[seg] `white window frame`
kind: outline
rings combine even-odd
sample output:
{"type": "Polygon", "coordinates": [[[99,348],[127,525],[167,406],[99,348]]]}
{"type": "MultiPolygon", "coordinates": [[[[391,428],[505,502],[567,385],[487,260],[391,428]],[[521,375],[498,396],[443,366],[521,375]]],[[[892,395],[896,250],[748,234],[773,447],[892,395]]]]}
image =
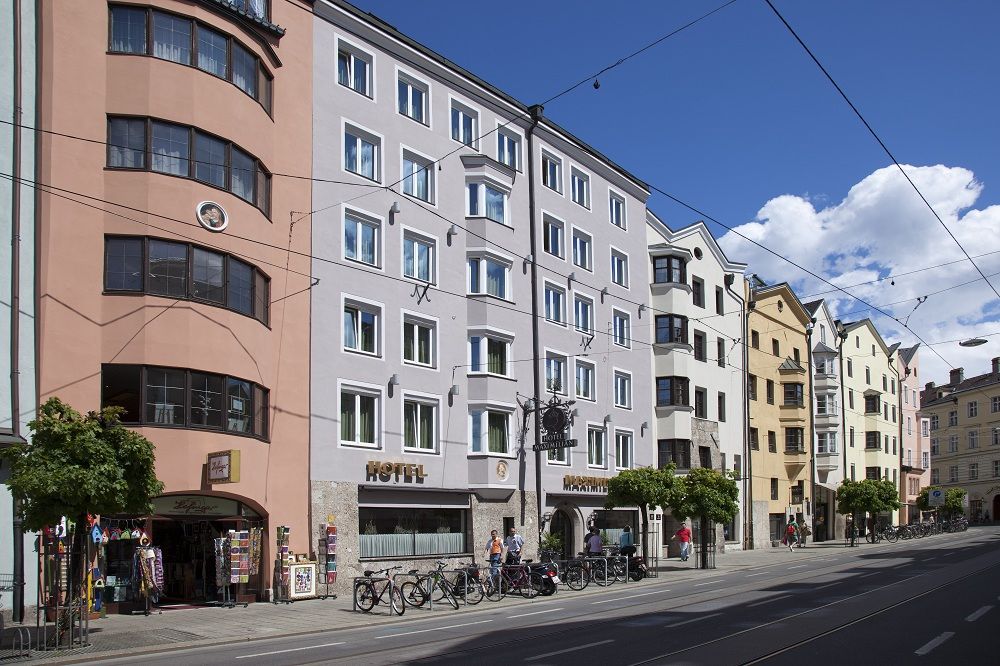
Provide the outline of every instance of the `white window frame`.
{"type": "MultiPolygon", "coordinates": [[[[565,447],[564,448],[552,449],[548,450],[545,457],[547,465],[553,465],[563,467],[567,467],[572,465],[572,447],[565,447]],[[555,457],[559,455],[562,459],[555,457]]],[[[573,438],[573,425],[567,427],[569,438],[573,438]]]]}
{"type": "Polygon", "coordinates": [[[469,369],[467,374],[471,376],[486,376],[510,378],[510,356],[515,333],[494,327],[473,327],[467,329],[468,351],[467,360],[469,369]],[[489,371],[488,356],[488,344],[490,340],[503,343],[506,347],[505,356],[505,365],[503,374],[494,373],[489,371]],[[478,359],[473,357],[474,352],[471,341],[474,336],[481,339],[478,359]],[[475,370],[477,364],[481,369],[475,370]]]}
{"type": "Polygon", "coordinates": [[[611,282],[627,290],[630,289],[630,258],[627,252],[611,245],[609,257],[610,259],[610,274],[611,282]],[[624,259],[624,284],[615,280],[615,262],[616,254],[624,259]]]}
{"type": "MultiPolygon", "coordinates": [[[[406,225],[401,225],[400,261],[401,265],[401,275],[405,278],[421,284],[427,284],[436,285],[438,273],[438,254],[439,243],[437,237],[406,225]],[[407,275],[407,269],[405,255],[405,245],[407,241],[424,244],[430,246],[430,260],[429,264],[430,280],[424,280],[414,275],[407,275]]],[[[414,268],[417,268],[417,254],[414,252],[414,268]]]]}
{"type": "Polygon", "coordinates": [[[431,128],[431,86],[429,82],[397,66],[395,70],[396,76],[396,110],[398,114],[427,127],[431,128]],[[424,102],[422,108],[424,120],[418,120],[408,113],[404,113],[399,109],[400,97],[399,82],[405,83],[407,87],[407,108],[412,110],[412,89],[420,89],[424,94],[424,102]]]}
{"type": "MultiPolygon", "coordinates": [[[[341,349],[344,353],[379,359],[383,358],[384,340],[384,325],[385,307],[383,303],[348,294],[342,293],[341,298],[340,320],[341,338],[341,349]],[[355,309],[360,312],[365,311],[375,315],[375,326],[376,330],[374,340],[376,348],[373,352],[347,347],[344,328],[344,311],[349,307],[355,309]]],[[[360,342],[360,329],[355,333],[360,342]]]]}
{"type": "Polygon", "coordinates": [[[631,348],[631,321],[630,314],[616,308],[612,308],[612,342],[617,346],[628,349],[631,348]],[[619,319],[623,320],[625,324],[624,338],[621,338],[618,328],[618,323],[619,319]]]}
{"type": "Polygon", "coordinates": [[[627,231],[628,227],[627,222],[627,208],[626,204],[627,200],[625,195],[609,188],[609,222],[618,228],[627,231]],[[621,204],[621,225],[615,221],[614,206],[615,201],[621,204]]]}
{"type": "Polygon", "coordinates": [[[467,274],[466,279],[468,295],[487,296],[510,302],[513,300],[511,279],[514,261],[509,257],[480,248],[473,248],[467,253],[466,270],[467,274]],[[504,267],[504,286],[505,294],[501,296],[491,294],[483,288],[487,285],[487,271],[485,266],[486,262],[492,262],[504,267]],[[479,269],[480,291],[473,291],[472,279],[470,263],[474,261],[479,262],[479,269]]]}
{"type": "Polygon", "coordinates": [[[350,206],[344,206],[342,210],[341,219],[342,224],[340,242],[341,240],[342,260],[362,265],[380,271],[384,271],[384,258],[383,254],[384,246],[383,234],[385,227],[385,221],[384,217],[350,206]],[[352,258],[347,255],[347,246],[345,240],[348,217],[355,218],[359,224],[364,224],[375,228],[375,263],[371,264],[360,258],[360,234],[355,235],[358,247],[354,249],[356,257],[352,258]]]}
{"type": "Polygon", "coordinates": [[[402,364],[410,366],[435,370],[439,370],[439,334],[440,328],[438,319],[422,313],[401,309],[400,336],[400,359],[402,364]],[[417,360],[410,360],[405,358],[405,341],[406,323],[430,329],[431,342],[430,347],[431,363],[423,363],[417,360]]]}
{"type": "Polygon", "coordinates": [[[523,172],[523,151],[524,139],[521,133],[513,129],[511,124],[505,124],[497,122],[497,161],[519,172],[523,172]],[[500,141],[500,137],[504,138],[509,142],[515,143],[515,153],[514,165],[505,160],[506,152],[501,150],[500,141]]]}
{"type": "Polygon", "coordinates": [[[542,245],[543,251],[550,256],[565,260],[567,252],[566,242],[567,238],[567,225],[565,221],[543,210],[542,213],[542,245]],[[550,227],[558,229],[559,251],[558,253],[551,251],[551,245],[549,237],[549,231],[550,227]]]}
{"type": "Polygon", "coordinates": [[[384,136],[346,118],[342,118],[341,127],[341,137],[342,141],[340,161],[342,171],[360,178],[367,182],[383,183],[384,146],[385,142],[384,136]],[[374,147],[373,153],[374,157],[374,178],[370,178],[360,172],[360,165],[361,153],[360,148],[356,151],[358,162],[358,171],[349,168],[347,163],[346,146],[348,132],[352,133],[358,143],[362,140],[372,143],[374,147]]]}
{"type": "MultiPolygon", "coordinates": [[[[337,380],[337,432],[338,448],[360,448],[372,450],[378,450],[383,448],[383,436],[384,410],[385,406],[382,387],[372,384],[353,381],[337,380]],[[356,441],[345,440],[341,439],[342,429],[341,419],[343,396],[345,391],[356,395],[363,395],[375,398],[375,406],[376,422],[374,432],[376,441],[372,444],[356,441]]],[[[357,400],[355,396],[355,408],[357,411],[357,400]]]]}
{"type": "Polygon", "coordinates": [[[589,210],[591,207],[591,176],[580,168],[571,164],[570,171],[571,195],[571,200],[575,203],[589,210]],[[582,193],[582,201],[577,198],[582,193]]]}
{"type": "Polygon", "coordinates": [[[557,326],[568,327],[567,316],[567,306],[568,294],[567,290],[563,287],[547,280],[543,280],[543,299],[545,320],[557,326]],[[549,300],[549,295],[550,291],[559,293],[562,297],[559,313],[559,319],[554,319],[550,318],[551,311],[549,300]]]}
{"type": "Polygon", "coordinates": [[[593,402],[596,401],[596,364],[592,362],[576,358],[574,364],[574,390],[576,399],[589,401],[593,402]],[[589,385],[587,388],[589,395],[580,393],[579,371],[583,368],[590,370],[589,381],[589,385]]]}
{"type": "Polygon", "coordinates": [[[579,227],[571,224],[571,237],[572,259],[573,265],[590,273],[594,273],[594,240],[592,235],[579,227]],[[586,261],[586,265],[578,263],[577,242],[578,238],[584,239],[587,244],[586,261]]]}
{"type": "Polygon", "coordinates": [[[354,43],[338,35],[336,42],[335,77],[339,86],[349,89],[365,98],[376,102],[376,66],[375,55],[354,43]],[[366,62],[368,66],[368,74],[366,83],[367,91],[360,91],[353,87],[354,75],[354,59],[360,59],[366,62]],[[341,51],[347,52],[351,57],[350,72],[349,76],[351,83],[346,85],[340,82],[339,69],[339,60],[341,51]]]}
{"type": "Polygon", "coordinates": [[[476,107],[454,96],[449,94],[448,133],[449,138],[459,144],[464,145],[478,151],[480,142],[479,136],[480,132],[482,114],[476,107]],[[455,138],[454,133],[454,129],[452,124],[453,114],[456,109],[459,113],[461,118],[462,114],[472,119],[471,136],[471,143],[466,143],[462,138],[464,124],[460,120],[459,131],[459,138],[455,138]]]}
{"type": "Polygon", "coordinates": [[[633,405],[633,380],[632,373],[626,370],[619,368],[613,368],[612,379],[612,389],[614,406],[619,409],[631,410],[633,405]],[[619,403],[618,386],[619,377],[626,379],[626,404],[619,403]]]}
{"type": "Polygon", "coordinates": [[[563,179],[563,167],[566,161],[561,157],[557,156],[554,152],[543,148],[540,152],[540,166],[541,184],[545,187],[557,193],[561,196],[564,196],[563,179]],[[551,183],[546,165],[547,161],[554,163],[556,165],[555,184],[551,183]]]}
{"type": "Polygon", "coordinates": [[[547,348],[544,350],[545,388],[545,393],[555,393],[559,395],[570,395],[568,384],[569,360],[569,355],[564,352],[547,348]],[[561,367],[561,377],[558,378],[550,377],[550,369],[557,367],[561,367]],[[551,384],[554,379],[558,379],[560,383],[561,389],[553,391],[551,384]]]}
{"type": "MultiPolygon", "coordinates": [[[[436,455],[441,453],[441,408],[442,400],[440,395],[410,391],[403,391],[400,403],[400,441],[402,452],[429,455],[436,455]],[[405,430],[406,424],[405,417],[406,403],[411,401],[421,407],[430,407],[434,410],[433,415],[433,437],[432,448],[428,449],[407,446],[405,442],[405,430]]],[[[419,439],[419,426],[418,431],[415,435],[415,442],[419,439]]],[[[419,424],[419,409],[417,423],[419,424]]]]}
{"type": "Polygon", "coordinates": [[[595,298],[583,292],[573,291],[573,316],[574,314],[573,324],[576,331],[586,334],[591,335],[595,333],[596,321],[596,303],[595,298]],[[578,308],[578,302],[589,306],[589,327],[581,327],[580,316],[580,312],[578,308]]]}
{"type": "Polygon", "coordinates": [[[614,428],[615,450],[615,469],[618,470],[630,469],[634,467],[634,459],[635,437],[634,430],[627,428],[614,428]],[[621,465],[621,448],[619,445],[619,435],[627,436],[628,440],[626,458],[627,456],[627,464],[621,465]]]}
{"type": "Polygon", "coordinates": [[[468,425],[469,456],[488,456],[508,458],[514,458],[516,454],[516,447],[513,436],[514,432],[513,418],[516,413],[516,405],[493,401],[470,401],[468,405],[469,412],[468,425]],[[502,413],[507,416],[507,453],[489,452],[488,427],[488,412],[502,413]],[[480,420],[480,430],[481,438],[479,451],[475,450],[475,442],[473,436],[473,419],[477,417],[476,412],[480,420]]]}
{"type": "Polygon", "coordinates": [[[587,437],[586,435],[587,455],[587,467],[591,469],[607,469],[608,453],[608,428],[604,423],[587,422],[586,427],[587,437]],[[602,435],[602,463],[592,463],[590,440],[590,436],[591,432],[600,432],[602,435]]]}
{"type": "Polygon", "coordinates": [[[503,184],[496,180],[479,176],[466,179],[465,198],[465,218],[470,219],[487,219],[509,227],[512,226],[510,198],[511,190],[509,186],[503,184]],[[503,220],[498,220],[487,215],[487,200],[486,191],[487,187],[503,195],[503,220]],[[474,201],[476,205],[476,211],[472,207],[474,201]],[[472,194],[475,189],[475,195],[472,194]]]}
{"type": "Polygon", "coordinates": [[[436,172],[434,158],[413,149],[408,146],[400,144],[400,192],[406,196],[422,202],[436,208],[436,172]],[[416,171],[410,176],[406,176],[405,165],[407,160],[418,166],[424,167],[424,171],[427,175],[427,190],[428,198],[424,199],[417,195],[405,191],[411,182],[415,183],[416,171]]]}

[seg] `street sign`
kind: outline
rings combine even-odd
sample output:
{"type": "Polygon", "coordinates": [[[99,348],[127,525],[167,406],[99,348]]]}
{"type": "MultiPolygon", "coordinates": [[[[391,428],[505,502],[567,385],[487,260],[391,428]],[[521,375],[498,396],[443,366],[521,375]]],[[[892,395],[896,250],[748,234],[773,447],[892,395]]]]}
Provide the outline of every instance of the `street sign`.
{"type": "Polygon", "coordinates": [[[931,489],[928,493],[928,506],[933,507],[937,507],[944,506],[945,495],[945,491],[941,489],[931,489]]]}
{"type": "Polygon", "coordinates": [[[578,445],[578,440],[572,439],[546,440],[543,436],[543,440],[541,443],[533,445],[533,451],[541,451],[575,447],[578,445]]]}

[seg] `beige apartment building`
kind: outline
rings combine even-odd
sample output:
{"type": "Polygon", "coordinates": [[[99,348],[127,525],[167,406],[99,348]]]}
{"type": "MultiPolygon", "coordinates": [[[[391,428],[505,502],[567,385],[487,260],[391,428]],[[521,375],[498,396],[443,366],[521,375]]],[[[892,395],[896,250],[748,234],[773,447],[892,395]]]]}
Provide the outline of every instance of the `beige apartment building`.
{"type": "Polygon", "coordinates": [[[920,417],[920,391],[918,344],[911,347],[899,349],[894,359],[900,382],[900,422],[901,436],[900,441],[901,469],[900,500],[902,504],[900,522],[906,523],[920,521],[920,512],[916,505],[916,499],[923,487],[929,486],[930,468],[930,456],[928,439],[929,429],[929,420],[920,417]]]}
{"type": "Polygon", "coordinates": [[[751,530],[753,547],[764,547],[780,539],[788,516],[811,522],[812,431],[810,361],[812,318],[787,283],[767,286],[754,275],[748,283],[748,352],[749,456],[748,473],[752,480],[750,501],[752,521],[751,530]]]}
{"type": "Polygon", "coordinates": [[[952,369],[947,385],[937,386],[932,382],[927,383],[922,395],[920,416],[929,421],[930,454],[931,460],[930,484],[946,488],[961,487],[968,491],[968,514],[971,519],[995,519],[1000,511],[1000,357],[993,358],[990,372],[966,379],[962,368],[952,369]]]}
{"type": "MultiPolygon", "coordinates": [[[[893,359],[894,351],[888,348],[872,322],[868,319],[842,325],[847,336],[841,349],[843,365],[842,382],[845,431],[845,478],[853,480],[870,479],[889,479],[899,487],[900,453],[899,377],[893,359]]],[[[884,517],[897,524],[899,511],[884,517]]]]}

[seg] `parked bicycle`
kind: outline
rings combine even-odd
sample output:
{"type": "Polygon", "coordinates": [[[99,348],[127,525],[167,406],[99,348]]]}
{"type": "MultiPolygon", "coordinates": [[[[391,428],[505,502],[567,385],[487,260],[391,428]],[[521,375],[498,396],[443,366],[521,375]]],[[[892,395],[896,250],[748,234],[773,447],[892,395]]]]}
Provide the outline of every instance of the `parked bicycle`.
{"type": "MultiPolygon", "coordinates": [[[[447,578],[445,570],[447,563],[443,561],[436,561],[437,568],[426,574],[419,574],[417,570],[411,570],[410,573],[415,576],[415,580],[406,581],[400,586],[403,600],[408,604],[415,607],[422,607],[430,598],[435,602],[447,601],[456,611],[459,607],[459,594],[454,583],[447,578]]],[[[465,593],[463,588],[463,599],[465,593]]]]}
{"type": "Polygon", "coordinates": [[[485,591],[487,598],[493,601],[497,601],[507,595],[516,593],[528,599],[532,599],[539,595],[545,584],[540,573],[532,572],[528,563],[512,565],[503,565],[497,573],[488,576],[485,591]]]}
{"type": "Polygon", "coordinates": [[[354,592],[354,606],[363,612],[370,612],[375,605],[381,603],[388,603],[392,612],[400,616],[405,612],[405,605],[400,587],[394,584],[389,572],[402,568],[401,565],[375,571],[368,570],[364,571],[364,579],[355,581],[354,592]]]}

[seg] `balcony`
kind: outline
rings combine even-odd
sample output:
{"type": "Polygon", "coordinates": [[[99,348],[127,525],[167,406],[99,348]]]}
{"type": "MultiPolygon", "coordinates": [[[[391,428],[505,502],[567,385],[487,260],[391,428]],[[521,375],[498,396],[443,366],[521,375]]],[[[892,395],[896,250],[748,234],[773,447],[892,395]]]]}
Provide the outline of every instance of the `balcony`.
{"type": "Polygon", "coordinates": [[[816,465],[817,471],[829,473],[839,468],[840,454],[837,450],[828,450],[826,451],[817,451],[816,458],[816,465]]]}

